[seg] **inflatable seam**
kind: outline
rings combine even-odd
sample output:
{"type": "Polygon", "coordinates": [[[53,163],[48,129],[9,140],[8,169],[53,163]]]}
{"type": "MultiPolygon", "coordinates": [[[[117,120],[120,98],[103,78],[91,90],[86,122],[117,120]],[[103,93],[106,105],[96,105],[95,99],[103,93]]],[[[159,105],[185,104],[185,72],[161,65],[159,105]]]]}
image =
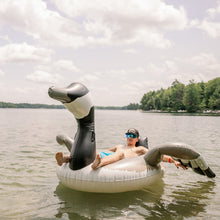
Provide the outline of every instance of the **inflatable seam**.
{"type": "Polygon", "coordinates": [[[59,179],[63,179],[63,178],[70,181],[70,182],[75,181],[82,180],[80,181],[100,182],[119,182],[136,180],[140,180],[150,176],[154,175],[159,172],[156,170],[151,170],[151,172],[145,171],[139,172],[131,171],[133,172],[127,171],[123,171],[123,173],[119,171],[113,171],[102,168],[101,172],[93,174],[90,173],[94,171],[87,172],[83,174],[84,171],[74,171],[74,172],[67,167],[65,167],[66,165],[61,166],[63,167],[58,167],[57,172],[59,179]],[[109,176],[109,178],[106,177],[109,176]],[[105,173],[104,175],[102,174],[105,173]],[[111,175],[109,174],[112,173],[111,175]]]}

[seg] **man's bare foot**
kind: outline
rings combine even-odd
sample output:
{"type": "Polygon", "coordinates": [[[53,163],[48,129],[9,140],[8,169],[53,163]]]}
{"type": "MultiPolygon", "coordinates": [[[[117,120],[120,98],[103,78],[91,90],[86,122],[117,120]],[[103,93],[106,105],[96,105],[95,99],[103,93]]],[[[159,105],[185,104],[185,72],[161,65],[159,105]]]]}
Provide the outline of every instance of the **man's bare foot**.
{"type": "Polygon", "coordinates": [[[95,159],[91,167],[93,168],[91,169],[95,169],[94,170],[99,168],[99,166],[101,162],[101,158],[100,154],[97,154],[95,159]]]}
{"type": "Polygon", "coordinates": [[[57,161],[57,163],[59,166],[63,166],[62,165],[64,162],[63,153],[61,152],[57,152],[59,153],[56,153],[55,157],[57,161]]]}
{"type": "Polygon", "coordinates": [[[63,157],[63,163],[68,163],[70,159],[70,156],[68,155],[64,156],[63,157]]]}

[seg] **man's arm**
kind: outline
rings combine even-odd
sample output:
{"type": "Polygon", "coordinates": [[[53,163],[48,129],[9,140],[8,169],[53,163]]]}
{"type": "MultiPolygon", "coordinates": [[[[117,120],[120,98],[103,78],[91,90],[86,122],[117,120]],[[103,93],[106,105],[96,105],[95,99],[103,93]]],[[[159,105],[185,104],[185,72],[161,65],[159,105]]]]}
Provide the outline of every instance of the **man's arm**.
{"type": "Polygon", "coordinates": [[[188,168],[184,166],[180,163],[180,162],[173,159],[173,158],[166,155],[164,155],[163,154],[162,159],[163,162],[174,163],[177,168],[181,167],[182,168],[183,168],[184,170],[188,168]]]}
{"type": "Polygon", "coordinates": [[[142,146],[139,146],[135,148],[135,150],[138,155],[139,156],[145,154],[148,150],[148,149],[142,146]]]}

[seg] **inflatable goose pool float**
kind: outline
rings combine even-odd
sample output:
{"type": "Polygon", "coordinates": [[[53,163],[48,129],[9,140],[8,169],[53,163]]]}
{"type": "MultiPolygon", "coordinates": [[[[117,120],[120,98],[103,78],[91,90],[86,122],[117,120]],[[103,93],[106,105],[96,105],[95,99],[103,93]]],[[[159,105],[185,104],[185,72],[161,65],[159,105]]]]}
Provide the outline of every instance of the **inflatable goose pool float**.
{"type": "MultiPolygon", "coordinates": [[[[132,158],[126,158],[111,164],[107,165],[96,170],[91,169],[91,165],[96,156],[96,145],[94,119],[94,106],[91,100],[89,89],[80,83],[73,83],[67,87],[63,88],[50,87],[48,92],[50,97],[62,102],[65,107],[73,114],[77,122],[78,126],[74,140],[67,136],[63,135],[57,135],[57,143],[66,145],[70,152],[70,159],[69,163],[65,163],[61,166],[57,166],[56,172],[58,177],[62,184],[70,188],[81,191],[103,193],[114,193],[137,190],[144,188],[155,183],[163,174],[163,170],[160,165],[162,155],[168,155],[180,161],[184,166],[189,167],[198,174],[205,175],[210,178],[214,178],[215,176],[214,172],[210,169],[201,155],[186,144],[180,143],[170,143],[160,145],[151,149],[144,155],[132,158]]],[[[146,139],[140,139],[139,145],[147,146],[146,139]]]]}

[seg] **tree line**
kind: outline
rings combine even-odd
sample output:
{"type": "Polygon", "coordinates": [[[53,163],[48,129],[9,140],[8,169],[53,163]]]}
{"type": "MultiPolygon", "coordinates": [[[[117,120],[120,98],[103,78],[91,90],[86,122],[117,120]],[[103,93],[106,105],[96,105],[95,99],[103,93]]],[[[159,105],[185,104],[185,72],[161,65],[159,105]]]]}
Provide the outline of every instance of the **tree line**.
{"type": "Polygon", "coordinates": [[[166,89],[162,89],[145,93],[142,98],[140,103],[139,108],[146,111],[150,110],[173,111],[177,111],[196,112],[206,110],[220,110],[220,77],[219,77],[205,83],[203,82],[196,83],[194,80],[190,80],[188,85],[185,85],[177,80],[174,81],[170,87],[166,89]]]}
{"type": "Polygon", "coordinates": [[[96,109],[103,110],[127,110],[127,106],[122,106],[124,107],[118,106],[95,106],[96,109]]]}
{"type": "MultiPolygon", "coordinates": [[[[0,103],[0,108],[25,108],[40,109],[40,108],[47,109],[65,109],[65,106],[61,105],[55,105],[39,104],[22,103],[21,103],[1,102],[0,103]]],[[[107,110],[127,110],[127,106],[119,107],[121,106],[95,106],[96,109],[107,110]]],[[[138,103],[137,105],[139,106],[138,103]]]]}
{"type": "MultiPolygon", "coordinates": [[[[220,77],[219,77],[205,83],[203,82],[196,83],[194,80],[190,80],[188,85],[185,85],[177,80],[172,83],[171,86],[166,89],[161,88],[160,90],[152,91],[145,93],[142,98],[140,103],[130,103],[129,105],[121,107],[119,106],[109,106],[105,107],[101,106],[96,106],[96,109],[119,110],[135,110],[140,109],[145,111],[154,110],[168,111],[169,112],[173,111],[178,112],[176,111],[196,112],[206,110],[220,110],[220,77]]],[[[29,103],[18,103],[0,102],[0,108],[36,108],[59,109],[63,109],[66,108],[62,105],[31,104],[29,103]]]]}
{"type": "Polygon", "coordinates": [[[30,108],[37,109],[41,108],[52,109],[63,109],[66,108],[62,105],[52,105],[42,104],[38,104],[22,103],[16,103],[4,102],[0,102],[0,108],[30,108]]]}

